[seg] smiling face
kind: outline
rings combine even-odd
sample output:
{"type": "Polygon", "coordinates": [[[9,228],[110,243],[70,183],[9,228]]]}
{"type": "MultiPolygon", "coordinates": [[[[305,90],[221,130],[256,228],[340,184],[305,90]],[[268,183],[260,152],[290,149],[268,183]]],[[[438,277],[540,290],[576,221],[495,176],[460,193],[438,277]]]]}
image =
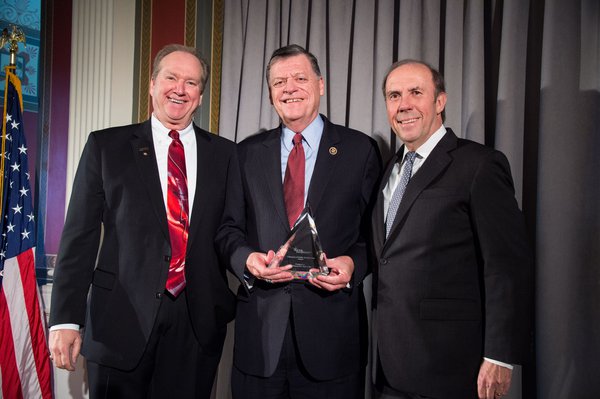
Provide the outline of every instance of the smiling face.
{"type": "Polygon", "coordinates": [[[388,75],[385,86],[385,98],[388,120],[396,135],[402,140],[409,150],[413,151],[419,148],[442,124],[442,118],[441,113],[445,107],[446,99],[446,93],[442,92],[436,96],[432,73],[426,66],[417,63],[402,65],[395,69],[388,75]]]}
{"type": "Polygon", "coordinates": [[[287,127],[297,133],[305,129],[317,116],[321,97],[324,93],[324,86],[323,79],[315,73],[307,56],[301,54],[276,60],[271,66],[269,76],[269,87],[270,99],[277,113],[287,127]]]}
{"type": "Polygon", "coordinates": [[[201,102],[202,96],[201,80],[202,76],[202,67],[199,60],[191,54],[180,51],[175,51],[165,56],[161,61],[156,75],[151,81],[149,92],[152,98],[153,112],[157,119],[166,127],[173,130],[181,130],[191,123],[193,114],[201,102]]]}

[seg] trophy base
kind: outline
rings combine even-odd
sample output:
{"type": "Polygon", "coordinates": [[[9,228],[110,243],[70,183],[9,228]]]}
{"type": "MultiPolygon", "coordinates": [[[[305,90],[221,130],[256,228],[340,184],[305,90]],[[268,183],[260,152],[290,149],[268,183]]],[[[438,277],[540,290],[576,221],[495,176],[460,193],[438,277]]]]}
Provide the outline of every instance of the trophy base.
{"type": "Polygon", "coordinates": [[[299,280],[303,281],[308,280],[314,278],[319,275],[323,275],[324,276],[328,274],[327,272],[323,271],[316,272],[297,270],[290,270],[290,272],[295,280],[299,280]]]}

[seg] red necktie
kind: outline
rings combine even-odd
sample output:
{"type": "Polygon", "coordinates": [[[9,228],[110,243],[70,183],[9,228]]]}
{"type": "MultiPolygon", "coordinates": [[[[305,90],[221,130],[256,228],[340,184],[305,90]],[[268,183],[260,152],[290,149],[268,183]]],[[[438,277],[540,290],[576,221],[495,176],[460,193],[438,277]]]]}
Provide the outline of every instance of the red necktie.
{"type": "Polygon", "coordinates": [[[171,246],[171,257],[166,288],[176,298],[186,285],[185,274],[185,262],[188,233],[189,220],[188,215],[188,194],[184,148],[177,131],[173,130],[168,133],[172,140],[169,148],[168,157],[168,182],[167,205],[167,214],[171,246]]]}
{"type": "Polygon", "coordinates": [[[305,170],[305,155],[302,143],[302,134],[296,133],[293,139],[294,146],[289,155],[285,174],[283,187],[284,195],[284,199],[290,227],[292,227],[299,216],[304,206],[305,170]]]}

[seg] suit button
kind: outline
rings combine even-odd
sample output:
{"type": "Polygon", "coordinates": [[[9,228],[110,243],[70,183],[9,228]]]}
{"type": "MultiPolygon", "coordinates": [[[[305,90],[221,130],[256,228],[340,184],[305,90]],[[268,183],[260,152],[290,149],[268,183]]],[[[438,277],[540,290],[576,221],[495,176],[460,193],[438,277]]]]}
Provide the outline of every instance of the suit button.
{"type": "Polygon", "coordinates": [[[388,260],[386,258],[382,258],[380,261],[381,264],[384,265],[388,264],[388,260]]]}
{"type": "Polygon", "coordinates": [[[164,256],[164,261],[169,262],[171,261],[171,256],[167,255],[164,256]]]}
{"type": "Polygon", "coordinates": [[[163,294],[161,292],[157,292],[155,295],[156,300],[157,299],[161,299],[163,294]]]}
{"type": "Polygon", "coordinates": [[[291,291],[291,289],[289,285],[286,285],[284,288],[284,292],[287,294],[289,294],[291,291]]]}

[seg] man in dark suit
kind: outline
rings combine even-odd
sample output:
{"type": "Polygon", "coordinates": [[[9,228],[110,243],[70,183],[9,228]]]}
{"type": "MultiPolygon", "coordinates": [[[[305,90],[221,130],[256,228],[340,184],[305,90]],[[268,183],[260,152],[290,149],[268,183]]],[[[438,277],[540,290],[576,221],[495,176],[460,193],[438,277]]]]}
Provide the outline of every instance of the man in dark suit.
{"type": "Polygon", "coordinates": [[[320,98],[324,93],[324,85],[316,58],[300,46],[292,45],[275,50],[267,67],[266,76],[271,101],[283,123],[277,128],[249,138],[238,145],[242,181],[236,194],[228,197],[223,225],[218,234],[217,245],[241,283],[238,294],[232,379],[233,396],[238,399],[289,398],[362,398],[364,389],[365,341],[365,313],[361,283],[367,273],[367,252],[363,226],[368,225],[367,211],[380,170],[380,156],[375,142],[362,133],[334,124],[318,113],[320,98]],[[306,203],[310,204],[331,273],[304,281],[293,281],[288,265],[267,268],[275,250],[285,242],[298,215],[306,203]],[[299,176],[291,171],[297,161],[302,164],[299,176]],[[296,190],[289,194],[290,181],[299,181],[296,190]]]}
{"type": "Polygon", "coordinates": [[[390,162],[383,176],[372,220],[374,247],[376,257],[373,324],[376,390],[379,398],[496,398],[505,394],[510,387],[512,364],[522,361],[527,344],[530,303],[529,283],[532,263],[522,216],[516,202],[508,161],[500,152],[468,140],[460,139],[442,123],[446,97],[442,75],[421,61],[405,60],[391,66],[383,86],[389,124],[404,144],[390,162]]]}
{"type": "Polygon", "coordinates": [[[168,45],[155,58],[150,90],[153,107],[153,117],[143,123],[97,131],[90,134],[78,167],[55,269],[50,319],[51,331],[49,336],[51,356],[57,367],[72,370],[80,351],[86,357],[91,398],[209,398],[221,353],[227,324],[233,318],[235,302],[214,248],[214,237],[220,222],[232,170],[237,170],[235,144],[198,128],[192,123],[193,114],[201,102],[209,71],[196,49],[179,45],[168,45]],[[85,326],[83,342],[78,328],[85,326]]]}

